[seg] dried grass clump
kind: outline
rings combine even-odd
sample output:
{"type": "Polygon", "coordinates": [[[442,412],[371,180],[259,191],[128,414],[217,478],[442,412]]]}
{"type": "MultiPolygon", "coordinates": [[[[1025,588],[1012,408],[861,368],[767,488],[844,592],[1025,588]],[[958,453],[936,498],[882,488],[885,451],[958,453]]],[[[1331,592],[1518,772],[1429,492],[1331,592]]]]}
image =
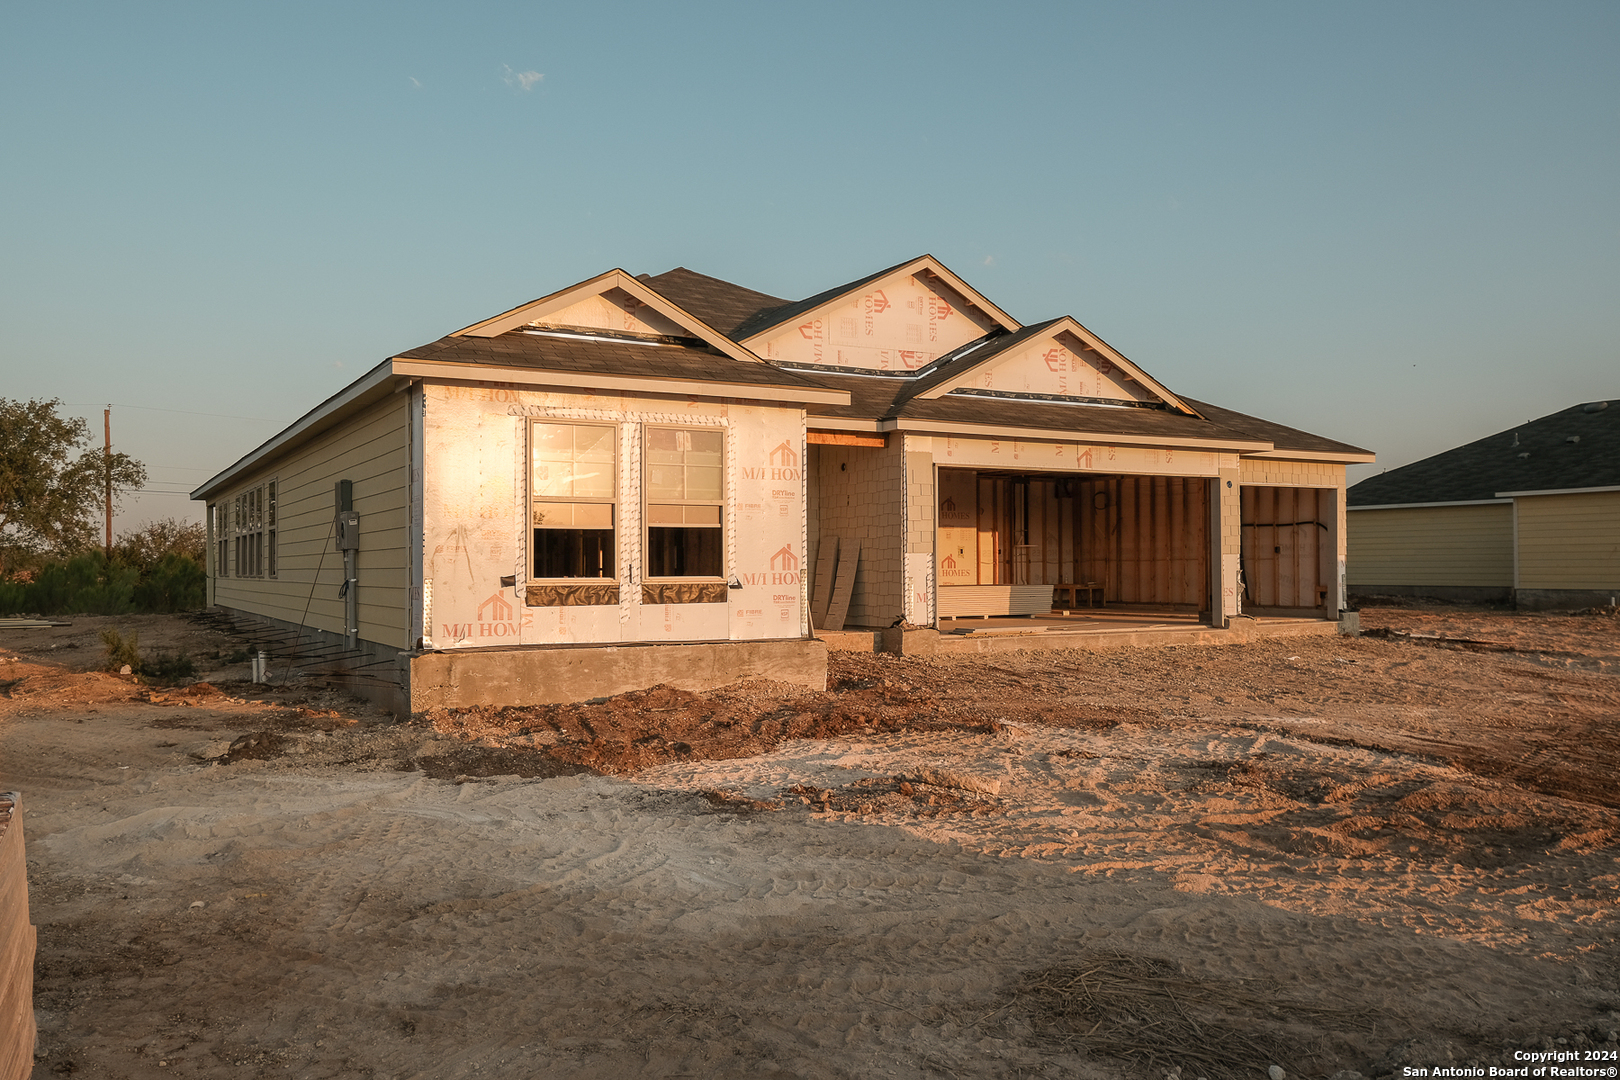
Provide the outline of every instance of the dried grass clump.
{"type": "Polygon", "coordinates": [[[1115,952],[1091,954],[1076,962],[1032,972],[1016,989],[1014,1005],[1021,1008],[1033,1029],[1035,1041],[1049,1048],[1123,1060],[1152,1068],[1216,1080],[1247,1080],[1266,1075],[1269,1064],[1281,1064],[1290,1075],[1307,1075],[1329,1065],[1330,1048],[1321,1037],[1304,1037],[1303,1032],[1366,1030],[1373,1022],[1370,1013],[1286,1000],[1267,987],[1249,983],[1222,983],[1192,979],[1164,960],[1115,952]]]}

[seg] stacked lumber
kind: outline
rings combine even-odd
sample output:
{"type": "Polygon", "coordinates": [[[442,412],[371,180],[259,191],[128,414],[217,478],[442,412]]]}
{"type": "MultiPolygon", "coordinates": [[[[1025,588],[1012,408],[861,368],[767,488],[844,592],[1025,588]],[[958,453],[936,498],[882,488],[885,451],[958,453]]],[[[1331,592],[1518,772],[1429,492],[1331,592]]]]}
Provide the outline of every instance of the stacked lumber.
{"type": "Polygon", "coordinates": [[[30,922],[24,841],[17,793],[0,793],[0,1080],[24,1080],[33,1072],[36,1031],[32,999],[36,932],[30,922]]]}

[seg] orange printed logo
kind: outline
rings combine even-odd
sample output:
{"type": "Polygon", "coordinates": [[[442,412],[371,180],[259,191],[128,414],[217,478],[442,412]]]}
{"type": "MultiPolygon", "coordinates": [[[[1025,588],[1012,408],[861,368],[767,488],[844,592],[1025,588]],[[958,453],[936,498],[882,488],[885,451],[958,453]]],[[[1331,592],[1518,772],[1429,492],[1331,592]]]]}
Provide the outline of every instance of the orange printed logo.
{"type": "Polygon", "coordinates": [[[513,613],[512,605],[501,593],[497,592],[484,601],[477,610],[476,621],[507,621],[511,620],[513,613]],[[485,620],[486,611],[490,611],[491,619],[485,620]]]}

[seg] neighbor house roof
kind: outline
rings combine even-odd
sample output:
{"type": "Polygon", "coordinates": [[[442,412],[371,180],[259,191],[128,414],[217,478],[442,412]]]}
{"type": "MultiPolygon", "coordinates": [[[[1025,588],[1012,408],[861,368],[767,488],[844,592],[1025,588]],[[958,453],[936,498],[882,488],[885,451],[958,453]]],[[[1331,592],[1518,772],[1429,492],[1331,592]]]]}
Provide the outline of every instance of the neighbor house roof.
{"type": "Polygon", "coordinates": [[[1565,490],[1620,485],[1620,403],[1594,402],[1573,406],[1396,469],[1364,479],[1348,489],[1347,504],[1352,507],[1493,500],[1505,492],[1565,490]]]}

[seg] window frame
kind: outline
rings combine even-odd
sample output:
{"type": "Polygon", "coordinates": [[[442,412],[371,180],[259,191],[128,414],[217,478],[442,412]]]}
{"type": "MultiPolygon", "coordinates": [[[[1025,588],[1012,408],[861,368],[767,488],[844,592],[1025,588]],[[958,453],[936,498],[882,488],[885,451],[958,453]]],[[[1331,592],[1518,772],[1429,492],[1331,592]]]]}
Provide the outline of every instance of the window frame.
{"type": "Polygon", "coordinates": [[[259,484],[240,490],[224,502],[222,516],[227,526],[227,537],[221,537],[218,576],[254,579],[273,579],[277,578],[278,478],[269,478],[259,484]]]}
{"type": "Polygon", "coordinates": [[[231,576],[228,559],[231,549],[230,516],[230,499],[224,499],[209,505],[210,523],[212,530],[214,561],[214,574],[217,579],[231,576]]]}
{"type": "MultiPolygon", "coordinates": [[[[620,501],[619,469],[622,455],[622,436],[620,424],[610,420],[575,419],[566,417],[530,417],[525,431],[526,453],[524,473],[525,489],[524,493],[525,577],[527,583],[560,585],[617,583],[621,569],[620,544],[620,528],[622,517],[620,501]],[[612,438],[611,474],[613,495],[607,497],[570,495],[562,496],[542,496],[535,493],[536,430],[543,426],[606,429],[612,438]],[[611,556],[612,564],[601,576],[542,576],[537,573],[535,533],[546,527],[535,523],[536,507],[546,505],[605,505],[609,507],[609,525],[607,531],[611,538],[605,549],[611,556]]],[[[603,530],[580,528],[579,532],[598,532],[603,530]]],[[[576,531],[572,525],[566,531],[576,531]]]]}
{"type": "Polygon", "coordinates": [[[728,516],[730,471],[728,467],[730,430],[727,425],[659,422],[641,424],[642,450],[641,505],[641,569],[645,582],[663,584],[726,582],[730,571],[728,553],[728,516]],[[702,499],[654,497],[648,475],[652,467],[650,433],[654,431],[678,431],[716,433],[720,436],[720,480],[718,497],[702,499]],[[673,527],[714,529],[718,531],[719,569],[715,575],[693,574],[684,575],[654,574],[652,570],[653,549],[651,529],[673,527]],[[713,507],[717,510],[718,523],[683,522],[679,525],[653,523],[652,508],[656,506],[713,507]]]}

